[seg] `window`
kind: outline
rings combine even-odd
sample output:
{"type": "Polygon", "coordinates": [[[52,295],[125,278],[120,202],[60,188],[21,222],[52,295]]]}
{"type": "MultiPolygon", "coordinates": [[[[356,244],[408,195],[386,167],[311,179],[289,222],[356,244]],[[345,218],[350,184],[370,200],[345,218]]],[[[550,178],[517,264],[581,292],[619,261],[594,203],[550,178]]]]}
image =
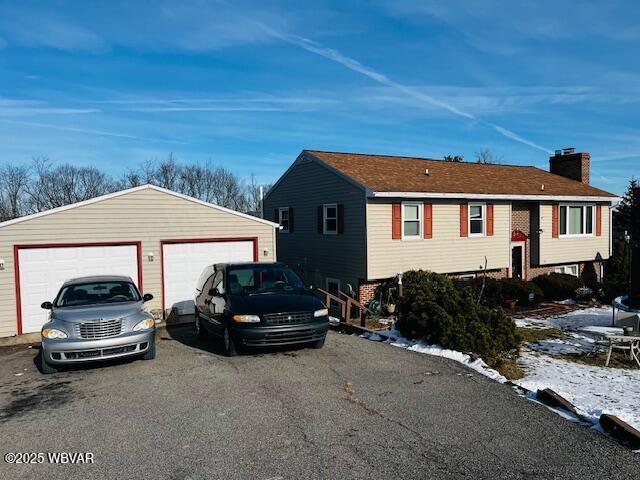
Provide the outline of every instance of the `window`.
{"type": "Polygon", "coordinates": [[[54,301],[56,307],[60,308],[65,307],[70,307],[127,302],[133,302],[141,300],[138,290],[132,283],[125,281],[109,281],[105,282],[93,282],[74,284],[68,285],[62,288],[54,301]]]}
{"type": "Polygon", "coordinates": [[[560,266],[555,268],[555,273],[567,274],[572,275],[577,277],[578,275],[578,265],[563,265],[565,266],[560,266]]]}
{"type": "Polygon", "coordinates": [[[561,205],[559,215],[559,229],[561,237],[562,236],[593,235],[594,229],[594,209],[593,205],[561,205]]]}
{"type": "Polygon", "coordinates": [[[281,233],[290,233],[290,215],[288,207],[278,208],[279,215],[278,222],[282,228],[280,230],[281,233]]]}
{"type": "Polygon", "coordinates": [[[341,283],[340,285],[340,280],[333,278],[327,277],[326,280],[326,289],[328,293],[337,297],[339,296],[340,289],[341,283]]]}
{"type": "Polygon", "coordinates": [[[337,204],[325,204],[323,207],[324,212],[323,219],[324,217],[323,232],[325,234],[337,234],[337,230],[338,218],[337,220],[338,213],[337,204]]]}
{"type": "Polygon", "coordinates": [[[486,208],[485,204],[477,203],[469,203],[469,236],[484,236],[485,234],[486,208]]]}
{"type": "Polygon", "coordinates": [[[423,209],[421,203],[403,203],[402,206],[403,239],[418,239],[422,238],[422,217],[423,209]]]}
{"type": "Polygon", "coordinates": [[[474,273],[469,273],[465,274],[460,274],[458,277],[459,280],[472,280],[476,278],[476,274],[474,273]]]}
{"type": "Polygon", "coordinates": [[[228,290],[230,294],[239,295],[249,295],[264,294],[282,292],[305,291],[304,285],[301,279],[288,267],[281,265],[275,265],[255,264],[253,265],[239,266],[229,267],[227,276],[228,280],[228,290]]]}

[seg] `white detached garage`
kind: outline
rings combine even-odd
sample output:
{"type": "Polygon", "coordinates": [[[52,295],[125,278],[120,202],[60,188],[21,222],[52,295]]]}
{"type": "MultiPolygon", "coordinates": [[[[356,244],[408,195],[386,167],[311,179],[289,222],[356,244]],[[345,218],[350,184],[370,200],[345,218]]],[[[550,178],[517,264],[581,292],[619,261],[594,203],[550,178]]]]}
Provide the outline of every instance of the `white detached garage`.
{"type": "Polygon", "coordinates": [[[193,294],[198,276],[206,265],[220,262],[275,261],[275,230],[277,224],[208,203],[151,185],[144,185],[75,204],[0,223],[0,337],[38,332],[48,313],[40,308],[42,301],[51,300],[65,280],[73,277],[98,274],[116,274],[130,276],[144,293],[151,293],[155,296],[148,308],[181,314],[193,313],[193,294]]]}

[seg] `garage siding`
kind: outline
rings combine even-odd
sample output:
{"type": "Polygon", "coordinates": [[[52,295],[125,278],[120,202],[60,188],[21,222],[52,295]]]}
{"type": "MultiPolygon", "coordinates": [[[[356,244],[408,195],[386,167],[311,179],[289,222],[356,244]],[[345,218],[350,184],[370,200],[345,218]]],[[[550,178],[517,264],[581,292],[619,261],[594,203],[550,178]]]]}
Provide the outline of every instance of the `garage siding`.
{"type": "Polygon", "coordinates": [[[149,309],[160,309],[162,303],[160,241],[173,239],[258,237],[258,257],[260,261],[275,261],[274,228],[269,225],[216,209],[151,188],[145,188],[90,204],[27,220],[0,228],[0,256],[5,262],[5,269],[0,271],[0,338],[17,334],[17,321],[14,258],[13,246],[17,244],[42,244],[140,241],[142,248],[143,293],[151,293],[155,297],[148,305],[149,309]],[[154,252],[154,260],[149,262],[148,252],[154,252]]]}

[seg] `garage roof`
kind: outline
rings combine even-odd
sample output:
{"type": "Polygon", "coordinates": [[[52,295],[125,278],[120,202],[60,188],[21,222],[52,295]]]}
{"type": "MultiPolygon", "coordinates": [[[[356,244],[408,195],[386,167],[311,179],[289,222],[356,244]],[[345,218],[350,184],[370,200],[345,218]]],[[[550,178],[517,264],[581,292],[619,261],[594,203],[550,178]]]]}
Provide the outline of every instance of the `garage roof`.
{"type": "Polygon", "coordinates": [[[149,184],[143,185],[111,193],[83,201],[59,207],[6,221],[0,223],[0,228],[37,218],[99,202],[127,194],[147,189],[155,190],[167,194],[208,207],[214,209],[238,216],[275,227],[279,226],[278,224],[264,219],[243,213],[217,205],[164,188],[149,184]]]}

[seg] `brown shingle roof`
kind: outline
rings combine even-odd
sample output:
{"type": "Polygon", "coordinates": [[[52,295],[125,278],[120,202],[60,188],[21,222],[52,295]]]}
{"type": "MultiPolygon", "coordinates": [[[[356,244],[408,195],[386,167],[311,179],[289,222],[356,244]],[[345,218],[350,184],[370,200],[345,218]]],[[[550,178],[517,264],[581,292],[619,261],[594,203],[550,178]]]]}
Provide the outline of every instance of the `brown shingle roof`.
{"type": "Polygon", "coordinates": [[[530,166],[470,163],[408,157],[345,153],[305,150],[304,153],[312,156],[354,180],[365,187],[375,192],[463,193],[468,194],[524,195],[614,197],[615,195],[597,188],[530,166]],[[429,176],[425,175],[425,169],[429,169],[429,176]],[[543,183],[545,190],[540,190],[543,183]]]}

